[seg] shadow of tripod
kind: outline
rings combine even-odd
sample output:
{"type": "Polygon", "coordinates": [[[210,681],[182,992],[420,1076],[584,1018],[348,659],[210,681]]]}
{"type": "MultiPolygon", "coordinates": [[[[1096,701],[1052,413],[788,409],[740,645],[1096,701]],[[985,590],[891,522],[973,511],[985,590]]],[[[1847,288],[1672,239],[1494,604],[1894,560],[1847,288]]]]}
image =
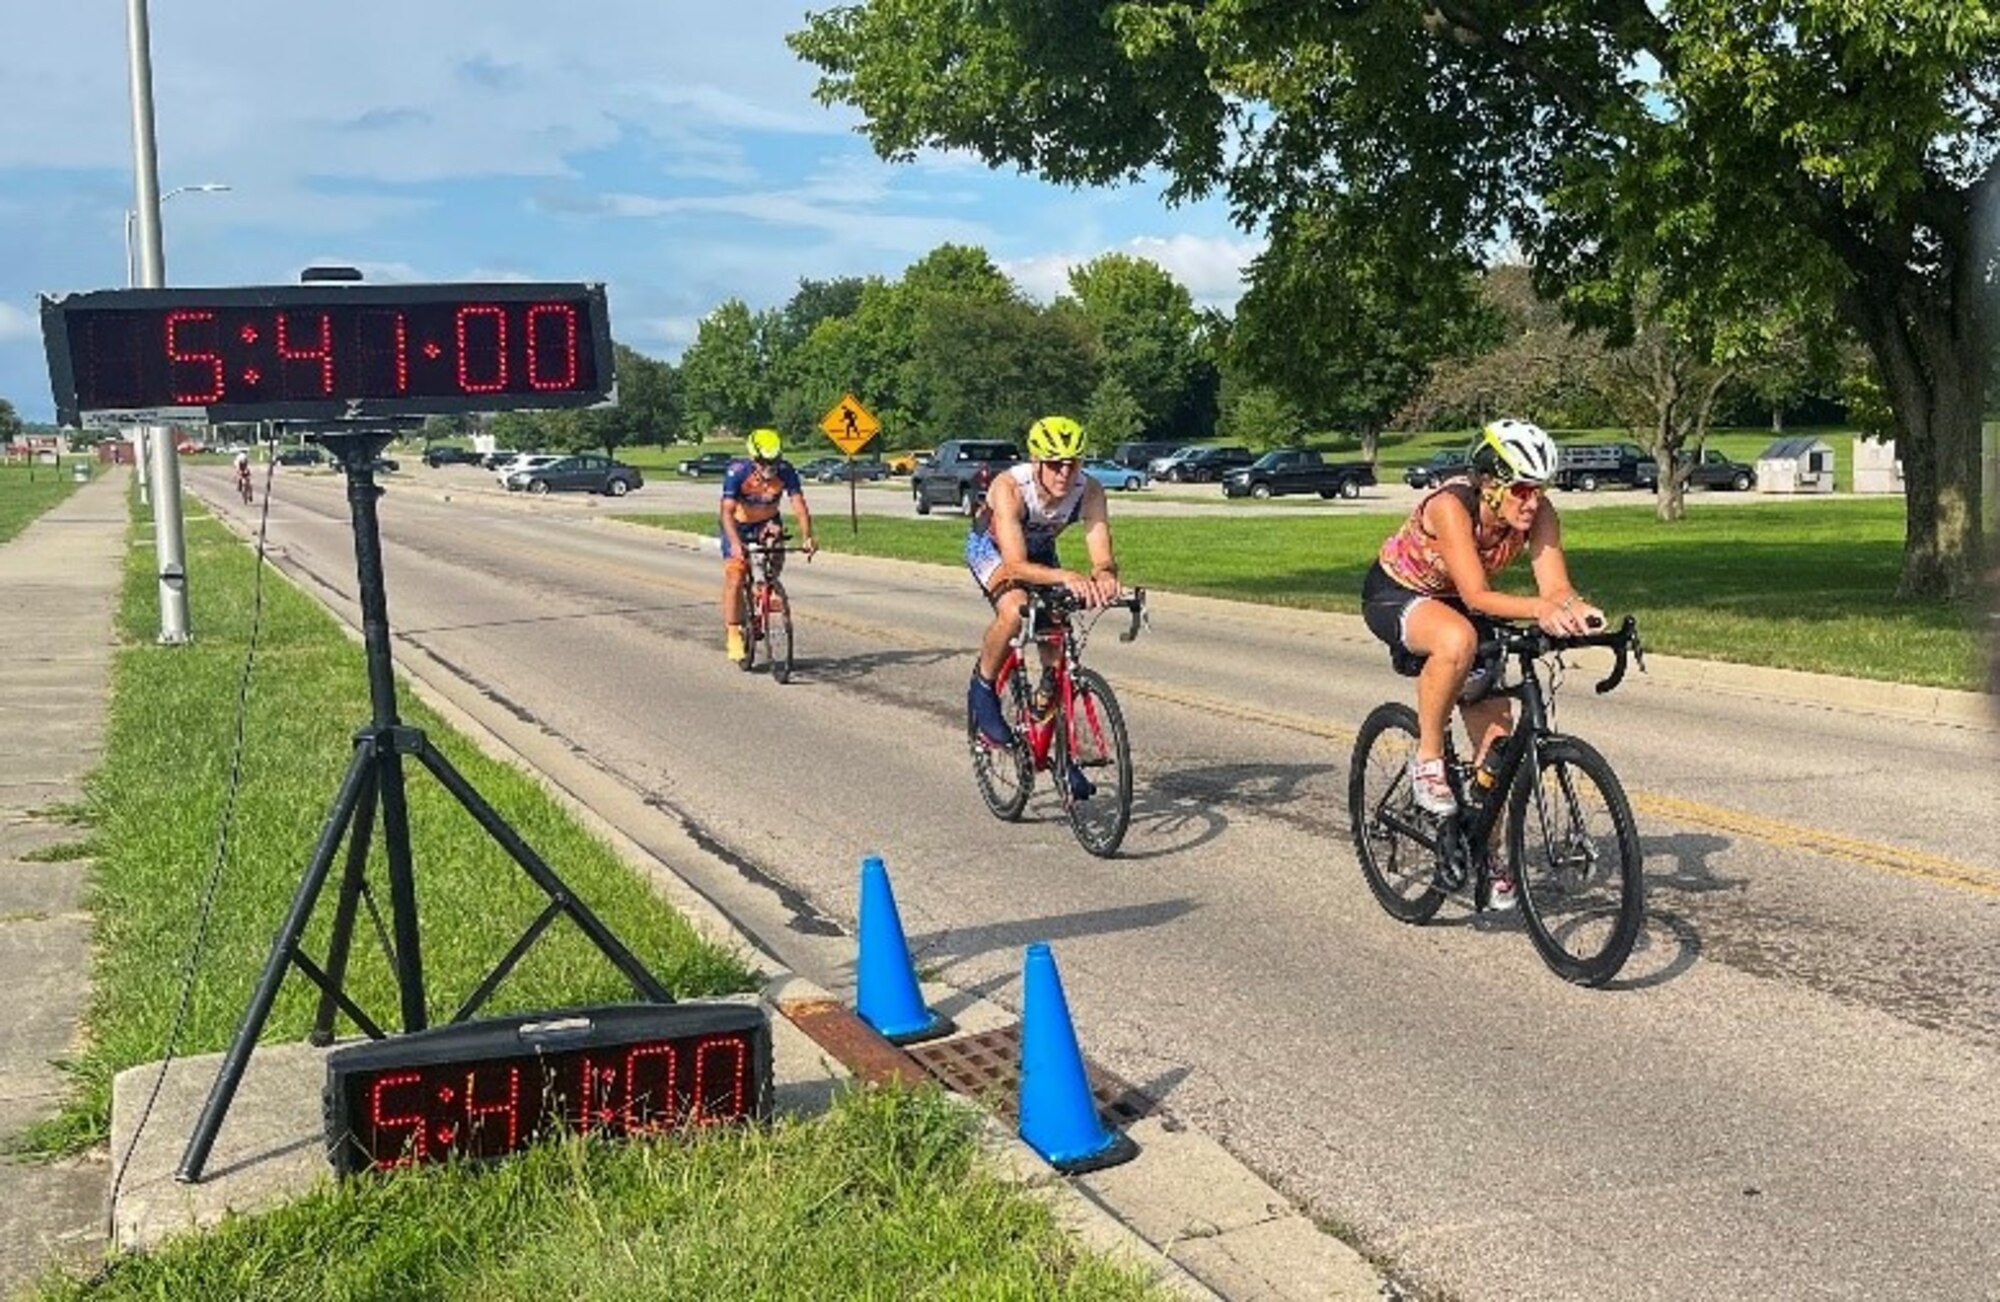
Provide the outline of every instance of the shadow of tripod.
{"type": "Polygon", "coordinates": [[[176,1172],[177,1181],[197,1184],[288,967],[296,967],[322,991],[311,1042],[331,1044],[336,1011],[345,1013],[367,1036],[380,1040],[388,1034],[344,992],[346,967],[378,808],[390,891],[393,943],[390,955],[398,983],[403,1033],[425,1030],[427,1018],[403,765],[408,755],[428,770],[549,897],[547,905],[450,1020],[455,1023],[471,1018],[556,917],[567,915],[630,981],[643,1000],[673,1004],[673,997],[418,730],[398,720],[376,500],[381,494],[371,467],[391,437],[387,431],[341,432],[316,436],[346,471],[372,718],[355,736],[355,751],[232,1045],[227,1053],[176,1172]],[[325,969],[302,952],[300,942],[344,837],[348,847],[325,969]]]}

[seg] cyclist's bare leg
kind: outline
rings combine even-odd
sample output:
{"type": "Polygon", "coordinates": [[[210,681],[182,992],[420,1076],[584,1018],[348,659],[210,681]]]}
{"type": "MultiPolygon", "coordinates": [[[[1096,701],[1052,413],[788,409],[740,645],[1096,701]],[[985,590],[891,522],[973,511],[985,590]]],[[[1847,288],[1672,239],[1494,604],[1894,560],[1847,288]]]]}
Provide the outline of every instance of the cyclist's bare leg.
{"type": "Polygon", "coordinates": [[[726,628],[740,628],[740,604],[743,585],[747,581],[748,563],[745,558],[738,556],[725,561],[725,574],[722,598],[722,610],[726,628]]]}
{"type": "Polygon", "coordinates": [[[1485,699],[1461,705],[1460,711],[1467,735],[1473,745],[1473,762],[1483,760],[1489,749],[1506,737],[1511,730],[1513,713],[1511,700],[1503,697],[1485,699]]]}
{"type": "Polygon", "coordinates": [[[1451,710],[1471,668],[1477,648],[1477,634],[1471,622],[1448,605],[1436,600],[1420,600],[1411,606],[1404,621],[1404,642],[1412,652],[1428,657],[1417,683],[1418,757],[1426,760],[1442,757],[1451,710]]]}
{"type": "Polygon", "coordinates": [[[994,600],[995,616],[982,640],[978,661],[978,674],[988,683],[994,682],[1008,653],[1010,642],[1019,631],[1028,597],[1026,591],[1016,588],[1001,595],[994,600]]]}

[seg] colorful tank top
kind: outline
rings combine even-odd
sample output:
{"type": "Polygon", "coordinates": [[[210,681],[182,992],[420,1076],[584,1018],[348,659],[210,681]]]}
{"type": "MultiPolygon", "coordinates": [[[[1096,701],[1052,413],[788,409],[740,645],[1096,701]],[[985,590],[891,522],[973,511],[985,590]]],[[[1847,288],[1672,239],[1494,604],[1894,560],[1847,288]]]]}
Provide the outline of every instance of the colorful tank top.
{"type": "Polygon", "coordinates": [[[1378,559],[1384,571],[1399,585],[1430,596],[1452,595],[1455,591],[1436,537],[1425,527],[1423,513],[1437,495],[1448,493],[1466,506],[1474,522],[1474,542],[1483,568],[1490,577],[1511,563],[1527,546],[1527,534],[1500,521],[1489,527],[1482,524],[1477,492],[1466,478],[1449,479],[1421,500],[1403,525],[1383,543],[1378,559]]]}
{"type": "Polygon", "coordinates": [[[802,483],[795,468],[782,458],[766,466],[760,466],[748,457],[733,461],[725,474],[721,495],[724,502],[735,501],[734,518],[741,524],[760,524],[777,517],[784,494],[803,495],[802,483]]]}

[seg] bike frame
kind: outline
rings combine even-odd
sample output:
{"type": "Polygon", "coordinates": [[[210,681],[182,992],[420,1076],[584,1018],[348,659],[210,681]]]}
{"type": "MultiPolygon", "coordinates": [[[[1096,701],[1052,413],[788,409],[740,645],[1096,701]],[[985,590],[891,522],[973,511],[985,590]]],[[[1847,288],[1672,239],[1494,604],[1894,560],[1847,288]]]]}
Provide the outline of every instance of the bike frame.
{"type": "MultiPolygon", "coordinates": [[[[1063,728],[1072,753],[1077,753],[1084,728],[1100,750],[1105,746],[1102,720],[1091,700],[1086,698],[1080,717],[1076,705],[1075,679],[1081,664],[1081,638],[1073,631],[1068,614],[1042,604],[1032,594],[1022,614],[1022,628],[1012,642],[998,681],[1006,682],[1010,675],[1028,673],[1027,647],[1048,648],[1054,652],[1052,670],[1055,681],[1055,714],[1051,722],[1032,721],[1027,738],[1036,771],[1048,771],[1058,724],[1063,728]]],[[[1022,679],[1023,691],[1032,691],[1022,679]]]]}

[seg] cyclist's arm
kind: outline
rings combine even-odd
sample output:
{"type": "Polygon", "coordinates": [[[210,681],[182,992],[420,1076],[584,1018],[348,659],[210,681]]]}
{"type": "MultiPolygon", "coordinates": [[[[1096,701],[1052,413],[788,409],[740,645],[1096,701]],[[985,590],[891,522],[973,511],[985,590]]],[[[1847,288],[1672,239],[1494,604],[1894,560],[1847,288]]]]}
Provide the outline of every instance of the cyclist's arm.
{"type": "Polygon", "coordinates": [[[795,468],[787,462],[780,471],[781,482],[792,504],[801,531],[801,548],[809,556],[816,552],[817,546],[814,536],[810,510],[807,504],[802,482],[795,468]]]}
{"type": "Polygon", "coordinates": [[[731,557],[741,557],[743,550],[743,543],[736,518],[739,490],[747,472],[748,462],[733,462],[724,476],[721,488],[720,521],[723,536],[728,542],[731,557]]]}
{"type": "Polygon", "coordinates": [[[1568,574],[1558,513],[1553,503],[1545,499],[1531,526],[1529,537],[1529,555],[1539,595],[1556,606],[1563,632],[1577,634],[1587,631],[1587,624],[1593,618],[1601,624],[1604,618],[1602,611],[1581,598],[1568,574]]]}
{"type": "Polygon", "coordinates": [[[1425,509],[1425,523],[1436,539],[1455,593],[1469,610],[1498,619],[1533,620],[1552,632],[1568,631],[1548,621],[1567,622],[1567,612],[1558,617],[1556,604],[1543,597],[1518,597],[1493,589],[1478,554],[1472,518],[1461,501],[1447,492],[1434,495],[1425,509]]]}
{"type": "Polygon", "coordinates": [[[1086,485],[1080,514],[1090,566],[1089,582],[1093,591],[1093,605],[1111,601],[1119,595],[1120,583],[1108,515],[1107,495],[1097,480],[1089,480],[1086,485]]]}

